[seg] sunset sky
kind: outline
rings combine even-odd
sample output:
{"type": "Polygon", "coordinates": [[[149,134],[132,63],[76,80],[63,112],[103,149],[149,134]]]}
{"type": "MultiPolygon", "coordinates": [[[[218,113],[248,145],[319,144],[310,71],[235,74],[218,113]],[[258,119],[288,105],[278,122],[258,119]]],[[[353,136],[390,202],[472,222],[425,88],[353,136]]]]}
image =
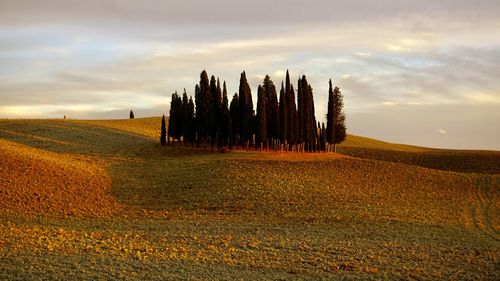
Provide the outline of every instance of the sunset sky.
{"type": "Polygon", "coordinates": [[[500,149],[500,1],[468,1],[363,0],[340,1],[320,0],[182,1],[87,1],[0,0],[0,118],[62,118],[63,114],[75,118],[127,118],[129,109],[134,109],[136,117],[157,116],[168,112],[171,92],[185,90],[192,95],[202,69],[227,82],[230,96],[237,91],[240,72],[245,70],[255,99],[257,86],[268,73],[276,85],[280,85],[288,68],[295,85],[299,75],[305,74],[313,87],[317,120],[324,121],[329,79],[341,88],[344,98],[348,132],[392,142],[444,148],[500,149]]]}

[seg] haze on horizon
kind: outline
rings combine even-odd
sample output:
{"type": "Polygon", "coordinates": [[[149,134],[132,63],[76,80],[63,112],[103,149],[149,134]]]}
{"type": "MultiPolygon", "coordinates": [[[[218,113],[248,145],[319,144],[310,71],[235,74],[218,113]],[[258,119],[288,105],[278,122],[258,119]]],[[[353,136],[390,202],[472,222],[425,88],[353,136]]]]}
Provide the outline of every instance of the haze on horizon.
{"type": "Polygon", "coordinates": [[[299,75],[305,74],[314,89],[316,116],[319,121],[324,120],[330,77],[344,94],[348,133],[394,142],[433,147],[500,150],[500,3],[496,1],[455,1],[365,0],[343,1],[316,0],[238,1],[221,0],[209,1],[162,1],[158,0],[134,1],[0,0],[0,118],[61,118],[64,114],[74,118],[126,118],[131,107],[137,117],[168,114],[170,95],[175,91],[181,93],[185,87],[189,96],[194,94],[194,88],[203,69],[227,82],[229,95],[237,91],[240,72],[245,70],[255,99],[257,86],[268,73],[276,85],[280,85],[288,68],[295,85],[299,75]]]}

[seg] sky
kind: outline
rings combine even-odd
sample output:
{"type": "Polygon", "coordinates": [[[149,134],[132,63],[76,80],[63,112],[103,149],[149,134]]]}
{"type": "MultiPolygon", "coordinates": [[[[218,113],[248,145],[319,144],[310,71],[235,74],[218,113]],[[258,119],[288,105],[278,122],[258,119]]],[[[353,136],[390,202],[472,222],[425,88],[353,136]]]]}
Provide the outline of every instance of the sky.
{"type": "Polygon", "coordinates": [[[127,118],[131,108],[137,117],[168,114],[171,93],[185,90],[192,95],[202,69],[226,82],[230,96],[237,92],[240,74],[245,69],[255,99],[257,87],[267,73],[278,87],[288,69],[295,84],[300,75],[306,75],[313,89],[317,120],[325,120],[329,78],[340,88],[344,96],[347,132],[392,142],[443,148],[500,150],[500,1],[440,0],[355,0],[345,1],[323,0],[254,0],[250,1],[222,0],[203,1],[183,0],[104,1],[100,0],[73,1],[69,0],[0,0],[0,118],[60,118],[64,115],[77,119],[127,118]]]}

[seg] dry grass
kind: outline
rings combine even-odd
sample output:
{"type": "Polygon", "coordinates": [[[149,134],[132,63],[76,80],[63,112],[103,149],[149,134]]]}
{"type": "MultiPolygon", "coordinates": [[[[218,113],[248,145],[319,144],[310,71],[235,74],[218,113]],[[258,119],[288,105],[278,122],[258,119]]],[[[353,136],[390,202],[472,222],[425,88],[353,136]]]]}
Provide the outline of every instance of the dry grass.
{"type": "Polygon", "coordinates": [[[0,279],[58,278],[85,279],[186,279],[329,279],[336,278],[359,279],[499,279],[500,181],[498,152],[455,151],[430,149],[391,144],[353,136],[339,149],[349,155],[245,152],[216,153],[207,148],[161,147],[156,142],[160,118],[103,121],[53,120],[22,121],[14,120],[0,121],[0,279]]]}
{"type": "Polygon", "coordinates": [[[111,185],[111,180],[106,171],[106,167],[102,161],[78,155],[52,153],[0,139],[0,195],[0,211],[7,213],[21,214],[26,216],[63,217],[102,217],[114,215],[124,209],[108,192],[111,185]]]}

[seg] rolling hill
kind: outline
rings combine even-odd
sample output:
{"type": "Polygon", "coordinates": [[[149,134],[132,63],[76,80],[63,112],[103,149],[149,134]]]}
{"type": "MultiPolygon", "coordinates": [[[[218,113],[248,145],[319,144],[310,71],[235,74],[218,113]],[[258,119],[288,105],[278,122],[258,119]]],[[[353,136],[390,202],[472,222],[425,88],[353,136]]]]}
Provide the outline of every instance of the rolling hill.
{"type": "Polygon", "coordinates": [[[359,279],[378,278],[405,279],[500,279],[498,264],[500,256],[500,152],[443,150],[388,143],[351,135],[339,148],[340,154],[324,153],[312,154],[242,151],[217,153],[207,148],[198,149],[179,145],[162,147],[158,144],[160,117],[127,120],[0,120],[0,279],[29,279],[37,276],[43,279],[124,279],[176,279],[188,276],[193,279],[329,279],[336,278],[359,279]]]}

